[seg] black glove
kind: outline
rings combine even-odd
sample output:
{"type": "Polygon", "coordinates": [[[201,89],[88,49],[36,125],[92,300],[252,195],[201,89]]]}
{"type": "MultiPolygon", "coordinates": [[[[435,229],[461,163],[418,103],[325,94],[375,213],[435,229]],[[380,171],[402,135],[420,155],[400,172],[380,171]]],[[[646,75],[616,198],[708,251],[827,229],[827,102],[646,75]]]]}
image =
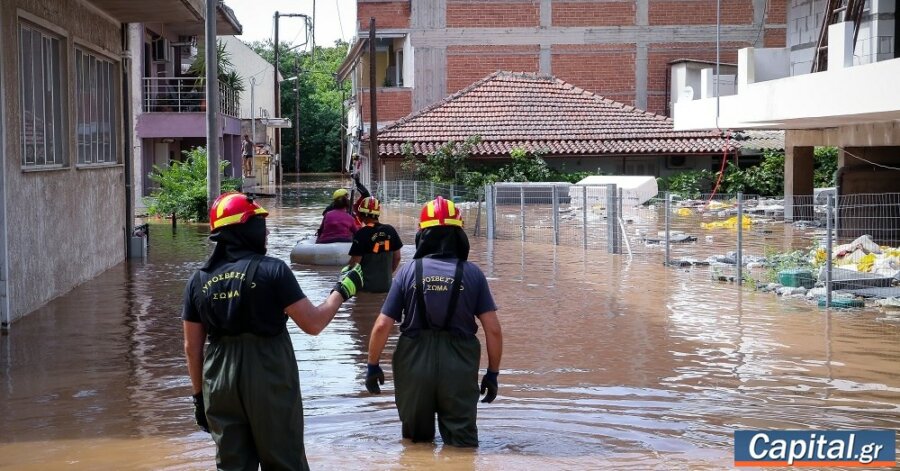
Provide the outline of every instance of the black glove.
{"type": "Polygon", "coordinates": [[[498,391],[498,378],[499,372],[495,372],[487,370],[482,380],[480,393],[485,395],[481,402],[484,403],[491,403],[496,398],[498,391]]]}
{"type": "Polygon", "coordinates": [[[379,384],[383,385],[385,380],[383,371],[378,364],[373,365],[368,363],[367,367],[367,371],[365,383],[368,392],[374,394],[380,394],[381,390],[380,389],[379,384]]]}
{"type": "Polygon", "coordinates": [[[209,433],[209,428],[207,418],[205,412],[205,408],[203,395],[201,390],[201,392],[196,394],[192,396],[194,405],[194,409],[195,419],[198,426],[205,432],[209,433]]]}
{"type": "Polygon", "coordinates": [[[337,291],[345,301],[352,297],[356,294],[357,290],[363,288],[363,272],[360,264],[356,264],[352,269],[346,266],[341,270],[341,274],[332,291],[337,291]]]}

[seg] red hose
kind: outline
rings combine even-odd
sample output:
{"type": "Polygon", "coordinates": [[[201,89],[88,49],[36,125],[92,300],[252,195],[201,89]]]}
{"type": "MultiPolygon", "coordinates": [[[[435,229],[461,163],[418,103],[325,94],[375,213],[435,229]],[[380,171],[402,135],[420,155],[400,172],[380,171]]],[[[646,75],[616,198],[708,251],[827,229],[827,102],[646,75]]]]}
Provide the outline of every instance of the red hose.
{"type": "Polygon", "coordinates": [[[712,200],[717,192],[722,180],[726,166],[728,157],[728,146],[729,138],[727,130],[725,133],[725,143],[723,146],[723,153],[722,162],[718,178],[710,196],[707,202],[707,206],[712,200]]]}

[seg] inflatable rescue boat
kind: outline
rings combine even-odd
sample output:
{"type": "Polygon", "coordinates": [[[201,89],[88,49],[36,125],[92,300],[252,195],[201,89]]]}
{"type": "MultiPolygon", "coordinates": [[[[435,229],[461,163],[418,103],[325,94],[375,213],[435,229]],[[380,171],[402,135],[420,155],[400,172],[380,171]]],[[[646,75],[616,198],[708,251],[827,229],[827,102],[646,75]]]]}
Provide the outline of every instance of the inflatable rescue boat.
{"type": "Polygon", "coordinates": [[[323,244],[316,244],[314,239],[311,238],[299,241],[290,254],[291,263],[314,265],[337,266],[342,266],[346,265],[350,258],[348,254],[351,244],[350,242],[339,242],[323,244]]]}

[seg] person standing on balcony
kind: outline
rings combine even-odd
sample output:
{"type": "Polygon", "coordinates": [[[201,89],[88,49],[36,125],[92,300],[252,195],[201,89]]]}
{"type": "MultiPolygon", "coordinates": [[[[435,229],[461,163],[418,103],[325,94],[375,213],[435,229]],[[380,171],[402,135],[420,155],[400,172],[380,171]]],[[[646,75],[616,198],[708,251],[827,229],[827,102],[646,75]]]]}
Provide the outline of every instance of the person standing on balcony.
{"type": "Polygon", "coordinates": [[[281,260],[265,256],[267,233],[265,218],[269,213],[245,194],[231,192],[217,198],[210,212],[211,241],[217,243],[206,264],[192,275],[186,286],[182,313],[185,351],[192,390],[197,425],[211,433],[216,445],[217,469],[225,470],[275,469],[309,471],[303,440],[303,411],[297,362],[286,324],[289,317],[307,334],[318,335],[333,319],[339,307],[363,286],[361,267],[343,270],[333,290],[322,304],[316,306],[306,297],[289,267],[281,260]]]}
{"type": "Polygon", "coordinates": [[[248,135],[245,134],[243,137],[242,148],[242,156],[243,176],[246,178],[252,176],[252,160],[254,152],[254,146],[250,139],[248,135]]]}
{"type": "Polygon", "coordinates": [[[370,393],[380,393],[379,384],[384,384],[384,374],[378,363],[394,322],[400,322],[400,335],[392,361],[396,403],[402,425],[402,437],[417,442],[429,442],[434,439],[436,414],[440,435],[446,445],[468,447],[478,446],[476,419],[479,394],[478,375],[481,351],[480,343],[476,336],[478,319],[485,333],[489,365],[480,385],[480,393],[485,395],[481,402],[490,403],[496,398],[502,349],[502,335],[494,301],[484,274],[475,264],[468,262],[469,244],[460,215],[453,202],[438,197],[422,208],[413,263],[405,265],[398,272],[371,333],[365,386],[370,393]]]}

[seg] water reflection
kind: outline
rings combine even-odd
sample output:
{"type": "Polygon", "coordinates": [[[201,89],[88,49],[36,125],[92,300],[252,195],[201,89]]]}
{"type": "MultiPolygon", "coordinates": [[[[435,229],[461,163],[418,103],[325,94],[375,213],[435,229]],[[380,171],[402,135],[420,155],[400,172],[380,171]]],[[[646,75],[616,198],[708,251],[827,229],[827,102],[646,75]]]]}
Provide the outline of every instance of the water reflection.
{"type": "MultiPolygon", "coordinates": [[[[900,428],[900,323],[876,311],[825,313],[801,302],[709,283],[706,271],[676,271],[637,256],[631,263],[605,253],[543,244],[473,239],[472,259],[485,269],[499,307],[506,345],[499,400],[479,407],[481,447],[473,451],[402,442],[392,394],[390,359],[396,337],[391,338],[383,363],[389,377],[382,396],[369,396],[361,385],[369,333],[384,295],[365,294],[345,305],[323,335],[312,337],[290,328],[300,366],[309,459],[317,469],[587,469],[631,467],[641,469],[719,469],[730,466],[732,431],[736,428],[900,428]]],[[[209,469],[215,451],[207,435],[195,431],[183,358],[179,312],[184,282],[209,251],[204,227],[153,225],[149,260],[117,266],[13,325],[12,336],[0,339],[0,466],[19,469],[78,468],[209,469]]],[[[295,241],[313,234],[335,181],[291,184],[279,199],[261,200],[270,211],[270,254],[286,260],[295,241]]],[[[333,267],[292,266],[303,289],[314,302],[328,295],[337,273],[333,267]]],[[[386,220],[396,223],[407,243],[404,259],[412,256],[415,208],[386,208],[386,220]]]]}

